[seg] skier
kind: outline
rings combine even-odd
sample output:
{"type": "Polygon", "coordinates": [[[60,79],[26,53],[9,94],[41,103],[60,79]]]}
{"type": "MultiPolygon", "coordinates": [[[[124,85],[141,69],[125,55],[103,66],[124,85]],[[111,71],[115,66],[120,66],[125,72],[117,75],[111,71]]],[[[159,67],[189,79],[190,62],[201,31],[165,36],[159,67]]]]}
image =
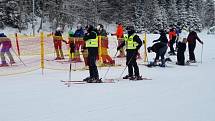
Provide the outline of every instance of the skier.
{"type": "Polygon", "coordinates": [[[177,60],[176,64],[179,65],[185,65],[185,55],[184,54],[186,50],[187,36],[187,32],[184,26],[181,31],[180,38],[179,36],[178,44],[177,49],[178,47],[177,54],[177,60]]]}
{"type": "Polygon", "coordinates": [[[81,24],[78,24],[77,26],[77,30],[75,31],[74,36],[75,50],[75,61],[77,62],[81,62],[80,55],[80,47],[84,45],[83,37],[84,35],[84,31],[81,24]]]}
{"type": "Polygon", "coordinates": [[[178,41],[178,47],[177,56],[177,60],[176,64],[179,65],[185,65],[185,58],[184,54],[186,50],[186,43],[187,41],[185,37],[182,41],[178,41]]]}
{"type": "Polygon", "coordinates": [[[75,52],[75,47],[74,36],[74,32],[72,30],[72,28],[71,28],[68,33],[69,36],[67,44],[69,45],[70,51],[70,57],[69,61],[74,61],[75,60],[73,56],[73,55],[75,52]]]}
{"type": "Polygon", "coordinates": [[[153,62],[146,66],[150,66],[148,67],[159,65],[157,63],[159,59],[160,56],[161,58],[161,65],[159,66],[163,67],[167,66],[165,64],[165,58],[164,57],[167,50],[167,45],[165,43],[161,42],[158,42],[156,43],[152,46],[147,48],[148,52],[148,53],[153,52],[157,53],[156,54],[156,58],[155,56],[154,62],[153,62]]]}
{"type": "Polygon", "coordinates": [[[196,40],[198,40],[203,46],[203,41],[201,41],[197,34],[194,30],[191,30],[187,38],[188,43],[189,55],[189,61],[188,62],[192,63],[196,63],[195,55],[194,52],[196,45],[196,40]]]}
{"type": "Polygon", "coordinates": [[[169,32],[169,44],[170,50],[169,54],[172,55],[176,55],[174,51],[174,47],[173,47],[176,40],[176,32],[174,27],[172,26],[170,26],[171,28],[169,32]]]}
{"type": "Polygon", "coordinates": [[[86,47],[88,50],[88,59],[89,69],[90,77],[88,77],[82,80],[87,82],[90,83],[99,83],[103,82],[99,78],[98,70],[96,64],[96,57],[98,54],[98,37],[96,32],[95,31],[93,26],[92,25],[88,25],[84,28],[88,31],[87,32],[84,37],[83,40],[85,41],[86,47]]]}
{"type": "MultiPolygon", "coordinates": [[[[168,44],[168,40],[166,34],[166,33],[162,28],[160,31],[159,29],[160,35],[160,37],[156,40],[153,41],[153,43],[158,42],[160,42],[167,45],[168,44]]],[[[170,59],[168,52],[167,54],[167,50],[165,54],[166,58],[165,61],[171,61],[169,62],[173,61],[170,59]]]]}
{"type": "Polygon", "coordinates": [[[0,66],[9,66],[5,59],[5,52],[8,56],[10,61],[10,64],[14,64],[15,62],[13,57],[11,53],[10,54],[10,50],[12,47],[11,40],[8,38],[7,37],[4,33],[0,33],[0,47],[2,45],[1,51],[0,52],[1,62],[0,66]]]}
{"type": "Polygon", "coordinates": [[[141,75],[140,77],[139,70],[139,68],[136,61],[136,58],[138,51],[142,45],[142,41],[141,40],[137,34],[135,32],[134,26],[127,26],[126,28],[128,35],[124,37],[124,39],[123,43],[122,43],[117,47],[117,51],[121,49],[124,46],[126,46],[126,53],[127,51],[126,60],[126,64],[128,67],[128,75],[126,75],[126,76],[122,78],[124,79],[137,80],[141,80],[143,79],[141,75]],[[135,75],[133,75],[133,68],[134,70],[135,75]]]}
{"type": "Polygon", "coordinates": [[[103,64],[114,65],[115,65],[115,61],[113,60],[112,59],[109,55],[108,52],[108,39],[106,30],[105,30],[103,25],[102,24],[98,24],[97,29],[97,34],[101,36],[101,55],[103,63],[103,64]]]}
{"type": "MultiPolygon", "coordinates": [[[[121,45],[123,42],[123,38],[124,34],[123,30],[124,32],[123,27],[121,23],[117,23],[118,25],[117,24],[117,29],[115,34],[111,34],[114,35],[118,36],[117,37],[118,43],[118,45],[121,45]]],[[[116,57],[120,58],[125,57],[125,53],[123,48],[121,48],[120,50],[120,54],[116,57]]]]}
{"type": "Polygon", "coordinates": [[[62,49],[62,41],[64,41],[62,36],[62,32],[60,27],[59,26],[56,30],[56,32],[55,32],[53,37],[54,47],[56,52],[56,56],[58,56],[54,59],[56,60],[60,60],[65,58],[64,57],[62,49]]]}

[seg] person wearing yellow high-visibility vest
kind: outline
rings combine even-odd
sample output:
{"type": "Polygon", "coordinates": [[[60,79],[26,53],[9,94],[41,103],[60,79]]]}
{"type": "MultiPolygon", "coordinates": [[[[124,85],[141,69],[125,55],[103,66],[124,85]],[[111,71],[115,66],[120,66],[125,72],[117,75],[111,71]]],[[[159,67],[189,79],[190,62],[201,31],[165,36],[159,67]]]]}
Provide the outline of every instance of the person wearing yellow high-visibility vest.
{"type": "Polygon", "coordinates": [[[137,34],[135,32],[134,26],[127,26],[126,28],[128,35],[126,36],[124,36],[124,42],[116,48],[118,49],[116,50],[120,50],[123,46],[126,46],[126,53],[127,51],[126,60],[126,64],[128,67],[128,75],[125,75],[127,76],[123,77],[123,79],[138,80],[143,80],[142,76],[140,76],[139,72],[139,68],[136,61],[137,60],[136,56],[137,58],[138,51],[142,45],[142,41],[141,40],[137,34]],[[133,76],[133,72],[134,70],[134,74],[133,76]]]}
{"type": "Polygon", "coordinates": [[[88,25],[85,27],[86,31],[85,35],[83,39],[85,42],[86,47],[88,50],[88,58],[89,70],[90,76],[82,80],[87,82],[90,83],[100,83],[102,82],[99,78],[98,70],[96,64],[96,58],[98,54],[98,37],[96,32],[95,31],[94,27],[92,25],[88,25]]]}

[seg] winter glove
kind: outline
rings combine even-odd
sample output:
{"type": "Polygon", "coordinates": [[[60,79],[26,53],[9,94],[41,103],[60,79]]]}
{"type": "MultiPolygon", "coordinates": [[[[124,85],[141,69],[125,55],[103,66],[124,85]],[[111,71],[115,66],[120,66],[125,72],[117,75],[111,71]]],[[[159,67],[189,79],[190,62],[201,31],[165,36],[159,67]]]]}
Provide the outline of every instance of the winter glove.
{"type": "Polygon", "coordinates": [[[201,42],[202,46],[204,43],[202,40],[201,42]]]}
{"type": "Polygon", "coordinates": [[[118,51],[122,48],[119,47],[117,47],[117,51],[118,51]]]}

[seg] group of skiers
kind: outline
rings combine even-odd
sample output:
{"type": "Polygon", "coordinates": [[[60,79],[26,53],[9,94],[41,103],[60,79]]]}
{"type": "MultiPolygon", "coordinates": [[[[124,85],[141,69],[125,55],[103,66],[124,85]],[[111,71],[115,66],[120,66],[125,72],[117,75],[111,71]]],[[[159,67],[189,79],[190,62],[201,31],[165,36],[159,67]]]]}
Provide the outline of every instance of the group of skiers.
{"type": "Polygon", "coordinates": [[[0,52],[1,62],[0,67],[5,67],[10,65],[8,64],[14,64],[15,62],[13,57],[10,51],[11,47],[12,49],[12,44],[10,39],[3,33],[0,33],[0,49],[1,47],[0,52]],[[9,60],[7,63],[6,59],[7,61],[5,54],[7,54],[9,59],[9,60]]]}
{"type": "MultiPolygon", "coordinates": [[[[67,41],[63,39],[62,34],[62,30],[59,26],[53,34],[53,41],[56,54],[55,60],[60,60],[64,59],[64,56],[62,48],[62,41],[69,45],[70,51],[70,61],[81,62],[80,51],[82,54],[84,59],[85,65],[89,67],[89,72],[90,76],[82,80],[91,83],[98,83],[102,82],[99,75],[96,63],[97,60],[102,60],[102,63],[110,66],[115,64],[115,60],[111,58],[108,52],[108,47],[109,41],[107,36],[108,34],[104,28],[103,24],[99,24],[95,27],[88,25],[84,27],[79,23],[75,32],[71,29],[68,33],[69,36],[67,41]]],[[[196,39],[202,44],[204,43],[198,38],[196,31],[190,30],[189,34],[186,26],[180,27],[171,26],[168,32],[164,30],[160,30],[160,37],[156,40],[153,41],[153,46],[147,48],[148,52],[155,52],[156,56],[153,62],[149,63],[148,67],[149,66],[156,66],[161,61],[160,67],[166,67],[165,61],[171,61],[168,55],[176,55],[177,51],[177,65],[186,65],[184,53],[186,49],[186,44],[188,41],[189,55],[189,62],[195,63],[196,61],[194,51],[196,44],[196,39]],[[169,45],[170,50],[168,53],[167,51],[169,45]],[[176,42],[176,48],[173,47],[176,42]],[[168,40],[167,34],[170,36],[168,40]]],[[[117,37],[118,43],[117,52],[119,52],[118,58],[126,57],[126,64],[128,68],[128,74],[122,78],[124,79],[137,80],[141,80],[143,79],[140,74],[138,65],[137,60],[140,56],[138,51],[145,42],[141,40],[135,30],[135,27],[130,25],[126,27],[126,33],[124,33],[123,25],[121,23],[117,23],[117,28],[116,32],[110,35],[117,37]],[[126,48],[126,54],[125,56],[124,48],[126,48]]],[[[1,66],[9,66],[5,58],[5,54],[7,54],[9,58],[9,63],[11,64],[15,63],[15,62],[10,52],[12,45],[10,40],[7,36],[0,32],[0,46],[2,45],[0,54],[1,58],[1,66]]]]}
{"type": "Polygon", "coordinates": [[[175,52],[177,52],[177,60],[176,64],[179,65],[183,65],[191,63],[196,63],[195,55],[194,52],[196,45],[196,40],[198,40],[202,45],[203,43],[204,42],[200,40],[197,34],[194,30],[191,29],[187,30],[189,29],[185,26],[182,26],[181,28],[177,26],[177,27],[171,25],[170,28],[168,35],[169,33],[169,41],[166,35],[168,33],[163,30],[160,30],[160,35],[159,39],[153,41],[153,42],[157,42],[152,47],[148,47],[148,52],[155,52],[156,54],[156,56],[153,62],[152,62],[147,66],[156,66],[159,61],[159,57],[161,57],[161,62],[160,66],[163,67],[165,67],[165,62],[167,61],[171,61],[171,59],[167,56],[166,60],[165,57],[167,55],[176,55],[175,52]],[[185,56],[184,54],[186,50],[186,43],[188,43],[189,55],[189,59],[186,63],[185,60],[185,56]],[[167,53],[168,46],[170,47],[170,51],[167,53]],[[174,48],[174,44],[176,43],[176,48],[174,48]]]}

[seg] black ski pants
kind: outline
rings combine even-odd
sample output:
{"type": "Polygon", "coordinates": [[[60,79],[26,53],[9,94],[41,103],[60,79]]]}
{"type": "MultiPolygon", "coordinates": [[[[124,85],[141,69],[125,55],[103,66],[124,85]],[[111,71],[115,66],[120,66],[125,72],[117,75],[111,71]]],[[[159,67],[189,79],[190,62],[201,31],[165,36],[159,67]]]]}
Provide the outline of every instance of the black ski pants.
{"type": "Polygon", "coordinates": [[[189,60],[194,60],[195,62],[195,59],[196,61],[194,52],[196,45],[196,43],[188,43],[189,53],[189,60]]]}
{"type": "Polygon", "coordinates": [[[96,64],[96,58],[98,54],[98,48],[94,47],[90,47],[89,49],[88,47],[88,59],[89,69],[90,77],[93,78],[99,78],[98,70],[96,64]]]}
{"type": "Polygon", "coordinates": [[[127,67],[128,65],[128,74],[129,76],[133,76],[133,70],[135,74],[135,76],[139,76],[139,68],[136,61],[137,59],[136,60],[137,52],[135,51],[127,51],[126,62],[127,67]]]}
{"type": "Polygon", "coordinates": [[[186,50],[186,43],[179,42],[178,45],[177,58],[177,64],[180,65],[185,65],[185,55],[184,54],[186,50]]]}
{"type": "Polygon", "coordinates": [[[175,53],[174,50],[174,46],[173,48],[176,38],[177,37],[173,37],[171,41],[170,39],[170,51],[171,53],[175,53]]]}
{"type": "Polygon", "coordinates": [[[156,54],[155,61],[154,59],[155,62],[160,59],[158,58],[161,57],[162,64],[164,61],[165,57],[164,57],[167,50],[167,46],[162,46],[164,47],[160,48],[156,54]]]}

